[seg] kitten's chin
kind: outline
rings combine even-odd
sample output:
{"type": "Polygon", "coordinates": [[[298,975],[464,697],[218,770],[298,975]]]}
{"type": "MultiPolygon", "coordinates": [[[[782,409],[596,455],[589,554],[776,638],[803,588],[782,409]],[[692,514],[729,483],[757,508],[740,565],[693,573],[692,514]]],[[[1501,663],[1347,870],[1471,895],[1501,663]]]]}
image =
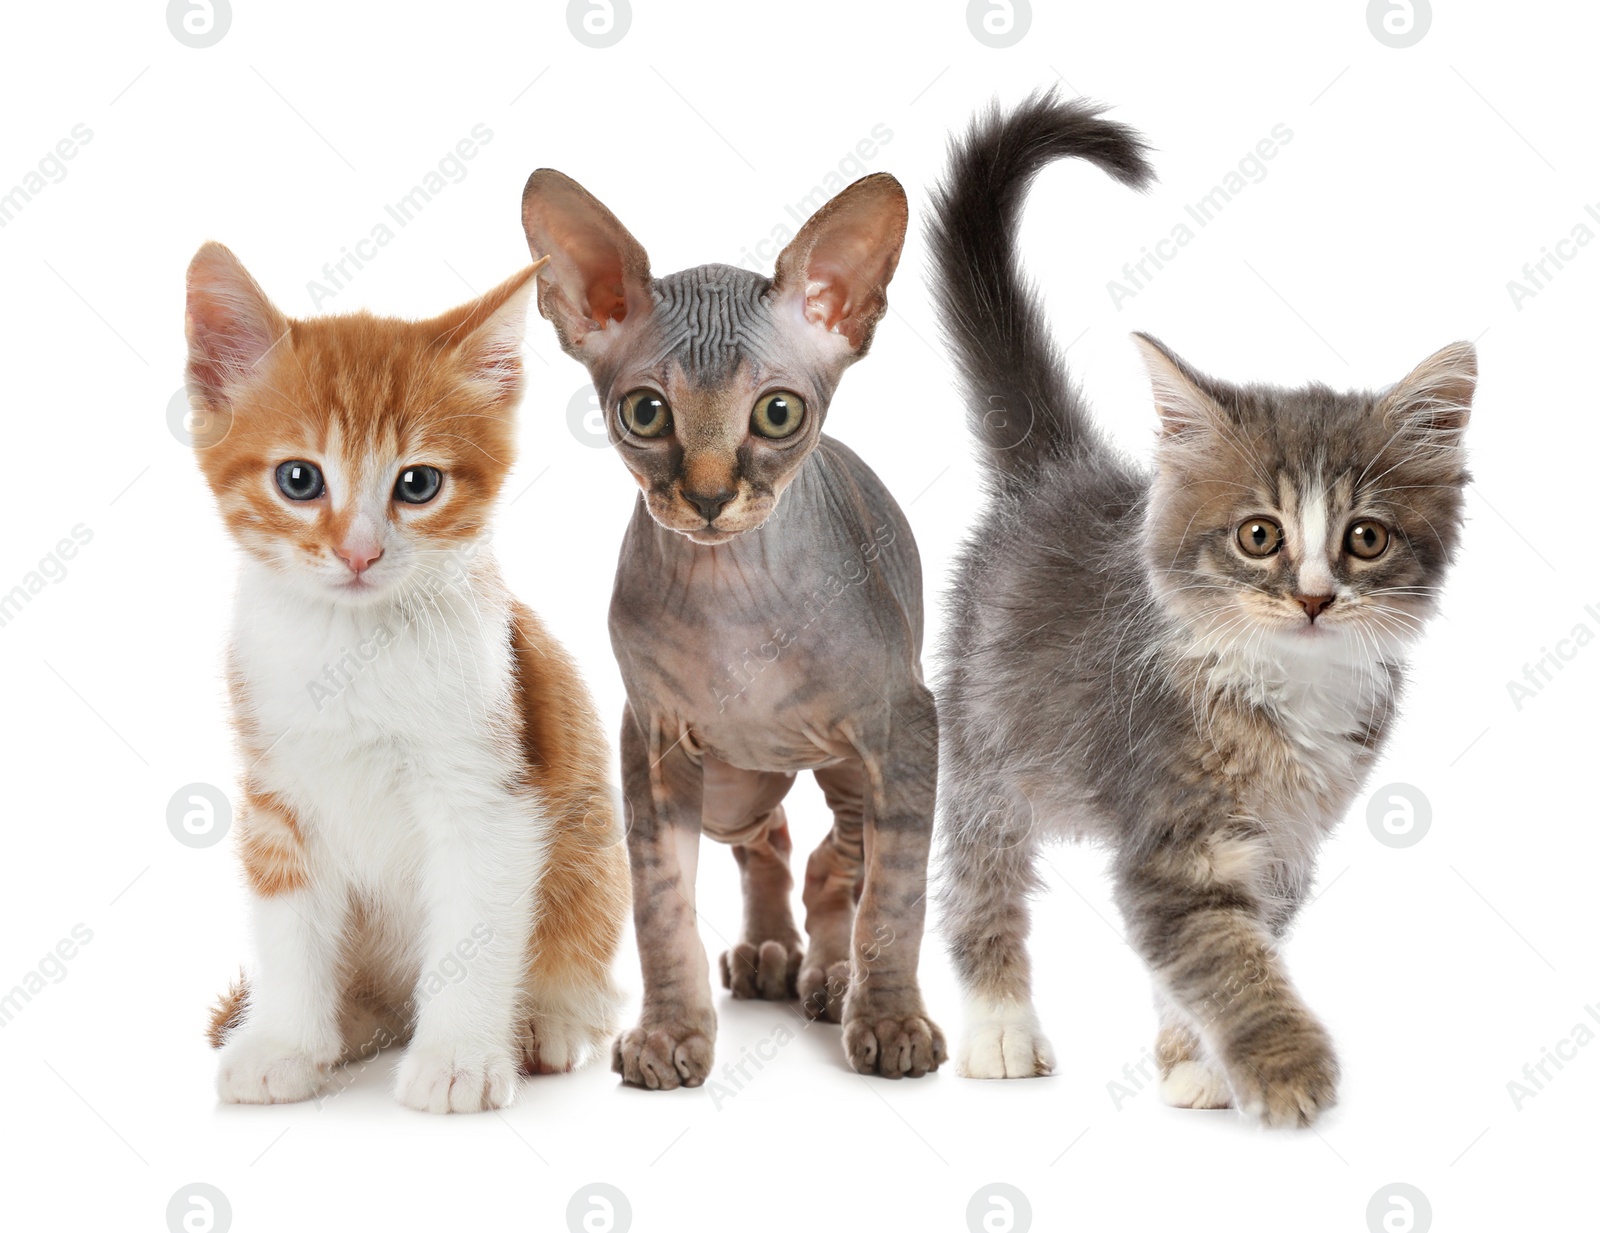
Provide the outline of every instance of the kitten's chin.
{"type": "Polygon", "coordinates": [[[310,597],[339,606],[360,608],[374,605],[394,597],[401,579],[398,575],[385,575],[379,578],[336,578],[320,575],[300,574],[292,577],[292,584],[310,597]]]}
{"type": "Polygon", "coordinates": [[[708,527],[680,532],[693,542],[705,546],[715,546],[727,543],[743,532],[733,531],[722,531],[708,527]]]}
{"type": "Polygon", "coordinates": [[[717,546],[725,544],[743,535],[760,528],[767,521],[765,517],[752,523],[734,528],[729,528],[708,524],[700,524],[692,526],[675,526],[655,517],[652,512],[652,517],[661,527],[684,537],[697,544],[704,546],[717,546]]]}
{"type": "Polygon", "coordinates": [[[394,588],[387,582],[370,580],[360,577],[335,583],[330,589],[339,601],[360,605],[375,602],[390,595],[394,588]]]}

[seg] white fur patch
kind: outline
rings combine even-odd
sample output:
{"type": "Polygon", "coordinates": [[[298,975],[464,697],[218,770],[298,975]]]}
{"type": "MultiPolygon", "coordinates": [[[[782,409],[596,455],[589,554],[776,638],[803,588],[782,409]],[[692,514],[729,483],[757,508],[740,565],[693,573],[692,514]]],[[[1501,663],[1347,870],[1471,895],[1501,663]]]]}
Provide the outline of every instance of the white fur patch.
{"type": "Polygon", "coordinates": [[[1184,1060],[1176,1063],[1169,1074],[1162,1079],[1159,1090],[1161,1098],[1167,1105],[1178,1108],[1218,1109],[1231,1107],[1232,1101],[1229,1087],[1221,1071],[1208,1062],[1193,1060],[1184,1060]]]}
{"type": "Polygon", "coordinates": [[[957,1072],[965,1077],[981,1079],[1007,1079],[1036,1077],[1053,1074],[1056,1063],[1052,1047],[1041,1031],[1032,1004],[998,1003],[979,998],[968,1000],[965,1032],[956,1058],[957,1072]]]}
{"type": "Polygon", "coordinates": [[[248,722],[265,748],[246,771],[252,784],[281,798],[293,813],[304,844],[305,889],[255,901],[258,958],[248,1017],[224,1051],[219,1087],[224,1100],[304,1099],[314,1077],[337,1053],[338,944],[352,899],[368,905],[367,919],[384,932],[377,945],[402,981],[418,980],[419,1017],[396,1095],[411,1107],[443,1111],[492,1107],[508,1102],[513,1090],[530,939],[549,842],[541,804],[523,789],[509,629],[512,608],[490,564],[478,561],[466,579],[423,595],[399,593],[357,606],[316,598],[255,563],[246,568],[238,601],[231,664],[243,680],[248,722]]]}

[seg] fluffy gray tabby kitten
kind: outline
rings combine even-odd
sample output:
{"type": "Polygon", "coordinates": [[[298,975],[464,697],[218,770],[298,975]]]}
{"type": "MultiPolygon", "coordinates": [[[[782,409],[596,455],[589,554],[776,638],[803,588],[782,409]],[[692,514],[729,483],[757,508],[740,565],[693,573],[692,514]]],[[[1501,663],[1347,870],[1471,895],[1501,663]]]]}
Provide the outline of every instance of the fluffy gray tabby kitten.
{"type": "Polygon", "coordinates": [[[1042,94],[1007,116],[991,111],[957,144],[931,219],[937,290],[990,477],[990,501],[959,562],[940,693],[943,909],[950,950],[969,1001],[960,1073],[994,1079],[1049,1074],[1055,1060],[1032,1007],[1026,937],[1038,842],[1055,836],[1086,836],[1108,845],[1129,940],[1152,968],[1161,1023],[1157,1046],[1165,1100],[1182,1107],[1237,1107],[1271,1125],[1308,1124],[1334,1100],[1339,1069],[1328,1034],[1292,987],[1276,947],[1307,893],[1318,843],[1346,812],[1388,735],[1402,683],[1402,656],[1433,611],[1462,523],[1463,439],[1477,372],[1473,347],[1454,343],[1381,394],[1233,385],[1200,374],[1150,336],[1134,336],[1151,374],[1161,429],[1153,471],[1118,455],[1100,438],[1049,337],[1042,308],[1020,271],[1014,243],[1028,182],[1051,159],[1082,156],[1134,188],[1152,177],[1138,136],[1089,107],[1042,94]]]}

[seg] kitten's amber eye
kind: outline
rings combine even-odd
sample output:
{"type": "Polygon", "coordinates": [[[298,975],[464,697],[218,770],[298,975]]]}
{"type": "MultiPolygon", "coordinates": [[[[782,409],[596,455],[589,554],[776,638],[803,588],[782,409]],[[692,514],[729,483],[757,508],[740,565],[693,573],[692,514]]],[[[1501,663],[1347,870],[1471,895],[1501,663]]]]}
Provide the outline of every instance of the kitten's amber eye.
{"type": "Polygon", "coordinates": [[[403,469],[395,485],[394,494],[395,499],[404,503],[421,505],[431,501],[442,485],[442,473],[435,467],[424,465],[414,465],[403,469]]]}
{"type": "Polygon", "coordinates": [[[623,429],[627,434],[644,438],[654,438],[662,436],[671,430],[671,414],[667,402],[660,394],[648,389],[637,389],[625,395],[620,405],[620,418],[623,429]]]}
{"type": "Polygon", "coordinates": [[[1240,524],[1237,533],[1237,541],[1242,551],[1253,557],[1263,558],[1275,554],[1282,545],[1283,533],[1280,524],[1269,518],[1252,518],[1240,524]]]}
{"type": "Polygon", "coordinates": [[[805,406],[800,396],[788,391],[778,391],[764,395],[757,403],[751,416],[751,428],[756,435],[771,439],[782,439],[793,435],[803,422],[805,406]]]}
{"type": "Polygon", "coordinates": [[[315,465],[304,461],[294,460],[279,464],[275,472],[275,480],[280,491],[290,500],[299,502],[313,500],[322,495],[325,486],[322,473],[315,465]]]}
{"type": "Polygon", "coordinates": [[[1357,558],[1371,560],[1383,555],[1389,545],[1391,537],[1389,529],[1382,523],[1372,520],[1362,520],[1352,524],[1347,532],[1346,545],[1347,551],[1357,558]]]}

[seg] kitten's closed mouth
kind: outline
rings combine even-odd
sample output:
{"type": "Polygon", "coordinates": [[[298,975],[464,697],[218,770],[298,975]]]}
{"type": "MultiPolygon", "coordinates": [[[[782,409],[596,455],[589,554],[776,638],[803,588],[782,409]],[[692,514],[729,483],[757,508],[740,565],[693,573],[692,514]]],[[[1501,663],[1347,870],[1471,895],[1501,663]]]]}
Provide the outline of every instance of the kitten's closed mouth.
{"type": "Polygon", "coordinates": [[[737,536],[741,532],[719,529],[710,524],[704,526],[681,532],[694,542],[704,545],[713,546],[728,542],[737,536]]]}
{"type": "Polygon", "coordinates": [[[386,589],[385,585],[363,575],[344,579],[334,585],[333,589],[337,594],[348,595],[370,596],[386,589]]]}

